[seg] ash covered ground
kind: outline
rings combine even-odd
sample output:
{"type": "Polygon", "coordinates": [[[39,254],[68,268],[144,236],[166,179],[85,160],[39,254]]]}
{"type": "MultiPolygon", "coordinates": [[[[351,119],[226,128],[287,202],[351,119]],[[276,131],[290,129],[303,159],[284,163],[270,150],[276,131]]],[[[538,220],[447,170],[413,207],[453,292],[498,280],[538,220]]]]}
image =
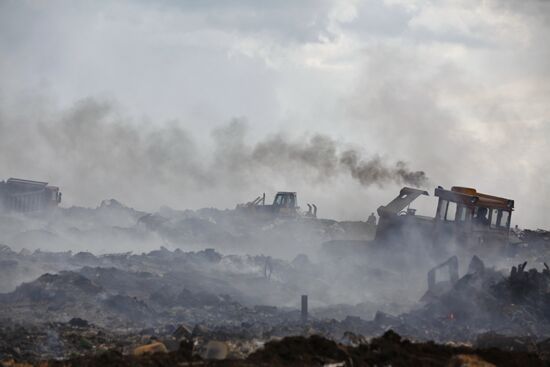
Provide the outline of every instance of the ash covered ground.
{"type": "Polygon", "coordinates": [[[164,207],[155,213],[140,212],[110,199],[93,209],[76,207],[56,209],[46,213],[4,214],[0,217],[0,361],[7,366],[22,363],[48,363],[54,365],[161,365],[217,363],[228,365],[465,365],[476,362],[488,365],[547,365],[550,351],[550,307],[549,233],[544,231],[518,231],[518,241],[506,256],[487,258],[462,255],[457,258],[459,277],[436,282],[428,288],[427,272],[447,257],[428,257],[419,244],[390,251],[380,248],[374,253],[362,251],[356,240],[373,238],[376,226],[362,222],[340,222],[301,216],[260,218],[235,210],[204,209],[179,211],[164,207]],[[356,245],[353,249],[327,250],[327,241],[343,240],[356,245]],[[301,295],[308,295],[309,307],[306,320],[300,309],[301,295]]]}

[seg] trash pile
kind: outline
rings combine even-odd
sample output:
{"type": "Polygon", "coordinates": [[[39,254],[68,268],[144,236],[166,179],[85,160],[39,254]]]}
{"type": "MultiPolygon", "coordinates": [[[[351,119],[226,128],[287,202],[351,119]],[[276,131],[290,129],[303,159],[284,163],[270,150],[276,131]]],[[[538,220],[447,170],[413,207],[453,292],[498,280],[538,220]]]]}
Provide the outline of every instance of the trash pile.
{"type": "Polygon", "coordinates": [[[76,316],[100,326],[119,327],[147,327],[169,322],[207,323],[252,322],[281,318],[280,312],[291,314],[296,310],[301,294],[309,294],[312,301],[312,317],[344,319],[349,314],[371,319],[377,310],[400,313],[404,309],[387,302],[393,294],[379,295],[372,301],[365,300],[364,287],[366,278],[370,285],[382,288],[384,282],[391,280],[392,273],[374,271],[361,265],[314,263],[305,255],[298,255],[292,262],[261,255],[223,255],[211,249],[186,252],[178,249],[171,251],[165,248],[141,254],[128,253],[95,255],[88,252],[65,252],[25,251],[15,252],[5,245],[0,253],[0,261],[12,264],[0,269],[0,276],[4,293],[0,295],[0,304],[4,310],[2,317],[15,320],[65,322],[76,316]],[[277,315],[257,313],[264,305],[278,309],[277,315]]]}
{"type": "Polygon", "coordinates": [[[426,343],[415,343],[403,338],[391,330],[379,337],[356,344],[345,344],[333,342],[318,336],[306,337],[291,337],[275,342],[271,342],[250,356],[247,360],[263,365],[290,366],[326,366],[330,365],[351,366],[382,366],[386,365],[397,366],[517,366],[521,365],[538,366],[547,366],[548,362],[542,360],[537,354],[517,351],[506,351],[491,349],[481,349],[463,346],[438,345],[430,342],[426,343]]]}
{"type": "Polygon", "coordinates": [[[342,238],[368,238],[373,237],[375,226],[364,221],[347,222],[298,216],[286,218],[267,218],[248,214],[239,210],[227,209],[206,208],[195,210],[177,210],[167,207],[161,207],[158,211],[151,213],[136,210],[121,203],[114,199],[103,200],[97,208],[70,207],[53,209],[47,213],[7,214],[0,213],[0,242],[8,245],[17,252],[23,249],[36,250],[93,252],[97,254],[118,252],[141,251],[148,252],[163,246],[171,249],[182,248],[193,250],[212,248],[225,253],[252,254],[266,254],[279,257],[292,252],[294,257],[296,248],[313,253],[317,250],[311,247],[325,241],[342,238]]]}
{"type": "MultiPolygon", "coordinates": [[[[435,282],[433,272],[429,272],[430,287],[415,308],[396,316],[379,311],[372,319],[349,315],[341,320],[324,317],[313,309],[306,321],[296,307],[278,307],[260,302],[269,293],[292,294],[287,288],[293,284],[267,278],[261,258],[226,257],[212,250],[187,253],[162,249],[148,254],[136,255],[49,254],[40,252],[38,256],[60,266],[59,257],[76,269],[43,274],[32,282],[23,283],[12,292],[0,294],[0,306],[3,310],[0,328],[4,342],[0,347],[0,360],[37,360],[94,354],[109,350],[116,350],[125,355],[141,344],[161,341],[168,351],[176,350],[183,339],[193,343],[198,355],[211,341],[223,342],[232,358],[245,358],[267,342],[290,336],[308,337],[316,334],[345,345],[365,344],[369,338],[381,335],[390,329],[412,340],[460,343],[540,353],[547,350],[550,325],[550,269],[527,269],[527,262],[514,266],[508,275],[485,266],[479,258],[474,257],[465,276],[440,283],[435,282]],[[258,287],[257,299],[237,286],[258,287]],[[242,271],[243,264],[247,264],[255,275],[242,271]]],[[[292,264],[271,259],[273,269],[280,267],[288,276],[300,274],[292,264]]],[[[3,248],[8,257],[27,260],[35,255],[11,252],[3,248]]],[[[353,308],[334,305],[348,311],[353,308]]]]}
{"type": "Polygon", "coordinates": [[[550,271],[547,266],[541,271],[534,269],[526,270],[527,262],[512,267],[508,276],[491,268],[485,268],[476,256],[470,265],[468,273],[444,289],[436,287],[429,289],[415,309],[397,316],[393,316],[379,312],[372,321],[352,320],[349,330],[366,335],[376,335],[390,328],[403,335],[419,340],[432,340],[440,342],[458,342],[473,343],[481,335],[489,332],[504,336],[520,338],[527,337],[540,341],[550,336],[550,271]]]}
{"type": "Polygon", "coordinates": [[[550,231],[539,229],[535,230],[523,229],[524,230],[514,229],[520,242],[520,243],[515,252],[519,252],[523,258],[539,262],[550,262],[550,231]]]}
{"type": "MultiPolygon", "coordinates": [[[[41,367],[104,366],[220,366],[378,366],[386,365],[397,366],[486,366],[547,366],[549,362],[541,358],[539,354],[523,351],[508,351],[491,348],[474,348],[466,346],[439,345],[432,343],[417,343],[404,339],[393,331],[388,331],[379,337],[356,344],[343,344],[315,335],[307,337],[295,336],[271,341],[259,347],[242,359],[228,352],[230,347],[227,342],[213,341],[198,348],[184,338],[177,344],[155,339],[132,349],[131,353],[123,353],[120,347],[111,349],[92,355],[70,357],[63,360],[43,360],[34,364],[41,367]]],[[[18,364],[14,359],[1,361],[2,367],[29,366],[29,364],[18,364]]]]}
{"type": "MultiPolygon", "coordinates": [[[[233,297],[247,304],[258,305],[267,299],[266,292],[272,292],[272,296],[288,297],[292,292],[283,288],[285,283],[268,280],[263,274],[263,264],[260,258],[238,258],[243,261],[248,261],[249,272],[236,273],[230,272],[231,259],[225,259],[215,251],[205,251],[197,253],[171,252],[167,250],[162,250],[142,255],[112,256],[108,255],[97,258],[90,254],[85,255],[50,254],[48,266],[62,270],[64,265],[72,269],[43,274],[34,280],[20,285],[12,292],[0,294],[0,305],[3,311],[1,316],[16,321],[39,322],[65,322],[74,317],[85,319],[93,324],[115,328],[137,328],[150,327],[181,320],[191,323],[205,322],[215,324],[224,324],[228,322],[254,322],[256,318],[269,319],[269,314],[260,313],[261,308],[248,308],[241,305],[233,297]],[[258,292],[244,292],[246,287],[258,288],[258,292]],[[81,266],[80,261],[100,266],[81,266]]],[[[35,259],[34,254],[24,255],[10,253],[12,260],[24,268],[35,259]]],[[[275,268],[286,264],[272,260],[275,268]]]]}
{"type": "Polygon", "coordinates": [[[429,270],[426,282],[425,272],[436,263],[433,258],[420,262],[405,251],[397,255],[381,247],[376,249],[389,261],[378,261],[375,253],[329,258],[317,257],[301,253],[291,259],[262,254],[265,248],[287,246],[302,249],[302,243],[319,243],[344,236],[347,231],[361,233],[362,225],[306,217],[265,221],[251,218],[230,210],[206,209],[182,212],[164,207],[156,213],[140,212],[108,199],[95,209],[59,208],[45,217],[33,214],[26,216],[0,216],[1,241],[0,254],[0,361],[35,362],[51,359],[50,365],[109,365],[162,365],[218,359],[254,365],[345,365],[380,364],[405,365],[423,360],[430,365],[461,365],[460,358],[472,358],[502,366],[515,358],[535,364],[550,357],[550,267],[545,264],[549,241],[548,231],[518,231],[523,250],[512,259],[520,264],[499,271],[474,255],[465,275],[459,277],[459,259],[454,256],[429,270]],[[300,299],[307,294],[310,308],[300,309],[300,299]],[[500,352],[479,352],[476,348],[500,348],[500,352]],[[259,244],[254,255],[246,254],[248,247],[259,244]],[[241,252],[219,251],[237,246],[241,252]],[[439,275],[447,270],[448,274],[442,282],[439,275]],[[541,265],[528,270],[527,264],[541,265]],[[56,250],[43,251],[53,245],[56,250]]]}
{"type": "Polygon", "coordinates": [[[0,327],[0,360],[33,361],[68,358],[83,354],[97,354],[116,349],[123,349],[141,342],[139,334],[133,335],[115,334],[109,330],[97,327],[82,319],[75,318],[66,323],[15,323],[4,320],[0,327]]]}

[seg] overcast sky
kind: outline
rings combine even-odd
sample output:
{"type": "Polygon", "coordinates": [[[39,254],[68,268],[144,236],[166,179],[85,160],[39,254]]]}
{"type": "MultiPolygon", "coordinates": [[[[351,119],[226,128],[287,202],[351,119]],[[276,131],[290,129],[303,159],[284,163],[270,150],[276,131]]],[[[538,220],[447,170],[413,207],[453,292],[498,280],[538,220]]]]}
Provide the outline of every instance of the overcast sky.
{"type": "Polygon", "coordinates": [[[350,175],[315,171],[303,157],[291,164],[262,159],[250,166],[249,156],[257,157],[258,146],[281,138],[291,146],[313,146],[318,133],[339,152],[353,147],[366,162],[376,158],[391,168],[400,160],[412,171],[423,170],[429,179],[428,187],[461,185],[516,200],[515,224],[530,227],[550,228],[550,153],[550,1],[413,1],[391,0],[353,1],[107,1],[0,1],[0,172],[3,178],[14,176],[47,180],[62,187],[65,205],[97,205],[101,199],[115,197],[131,206],[153,210],[164,204],[177,208],[230,207],[266,191],[269,195],[278,190],[298,191],[301,203],[316,202],[323,217],[362,219],[397,194],[402,182],[391,180],[364,185],[350,175]]]}

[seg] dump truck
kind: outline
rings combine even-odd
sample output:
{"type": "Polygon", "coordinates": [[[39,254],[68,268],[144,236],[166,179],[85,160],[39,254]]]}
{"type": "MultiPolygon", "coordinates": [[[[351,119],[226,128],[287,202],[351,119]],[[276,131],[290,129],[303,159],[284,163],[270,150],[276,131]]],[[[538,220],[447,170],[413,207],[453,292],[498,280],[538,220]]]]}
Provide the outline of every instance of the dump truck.
{"type": "Polygon", "coordinates": [[[42,182],[16,178],[9,178],[8,180],[0,182],[0,210],[12,212],[30,212],[50,209],[58,206],[61,201],[62,195],[58,187],[49,185],[47,182],[42,182]]]}
{"type": "Polygon", "coordinates": [[[265,193],[251,201],[246,203],[237,205],[236,209],[247,214],[253,214],[272,217],[288,217],[303,216],[316,218],[317,212],[317,206],[314,204],[305,204],[309,207],[307,213],[302,213],[298,205],[297,194],[296,192],[285,192],[281,191],[276,193],[272,204],[266,204],[266,197],[265,193]]]}

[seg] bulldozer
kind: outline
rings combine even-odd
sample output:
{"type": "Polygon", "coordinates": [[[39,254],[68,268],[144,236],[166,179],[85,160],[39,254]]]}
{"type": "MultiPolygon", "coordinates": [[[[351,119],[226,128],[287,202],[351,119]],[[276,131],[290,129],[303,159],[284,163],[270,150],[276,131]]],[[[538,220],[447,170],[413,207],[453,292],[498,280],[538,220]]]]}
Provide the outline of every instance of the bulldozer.
{"type": "Polygon", "coordinates": [[[298,204],[296,192],[281,192],[276,193],[272,204],[266,204],[266,197],[265,193],[251,201],[246,203],[237,205],[236,209],[244,213],[257,215],[265,217],[293,217],[302,216],[316,218],[317,214],[317,206],[314,204],[305,204],[309,207],[307,213],[302,213],[298,204]]]}

